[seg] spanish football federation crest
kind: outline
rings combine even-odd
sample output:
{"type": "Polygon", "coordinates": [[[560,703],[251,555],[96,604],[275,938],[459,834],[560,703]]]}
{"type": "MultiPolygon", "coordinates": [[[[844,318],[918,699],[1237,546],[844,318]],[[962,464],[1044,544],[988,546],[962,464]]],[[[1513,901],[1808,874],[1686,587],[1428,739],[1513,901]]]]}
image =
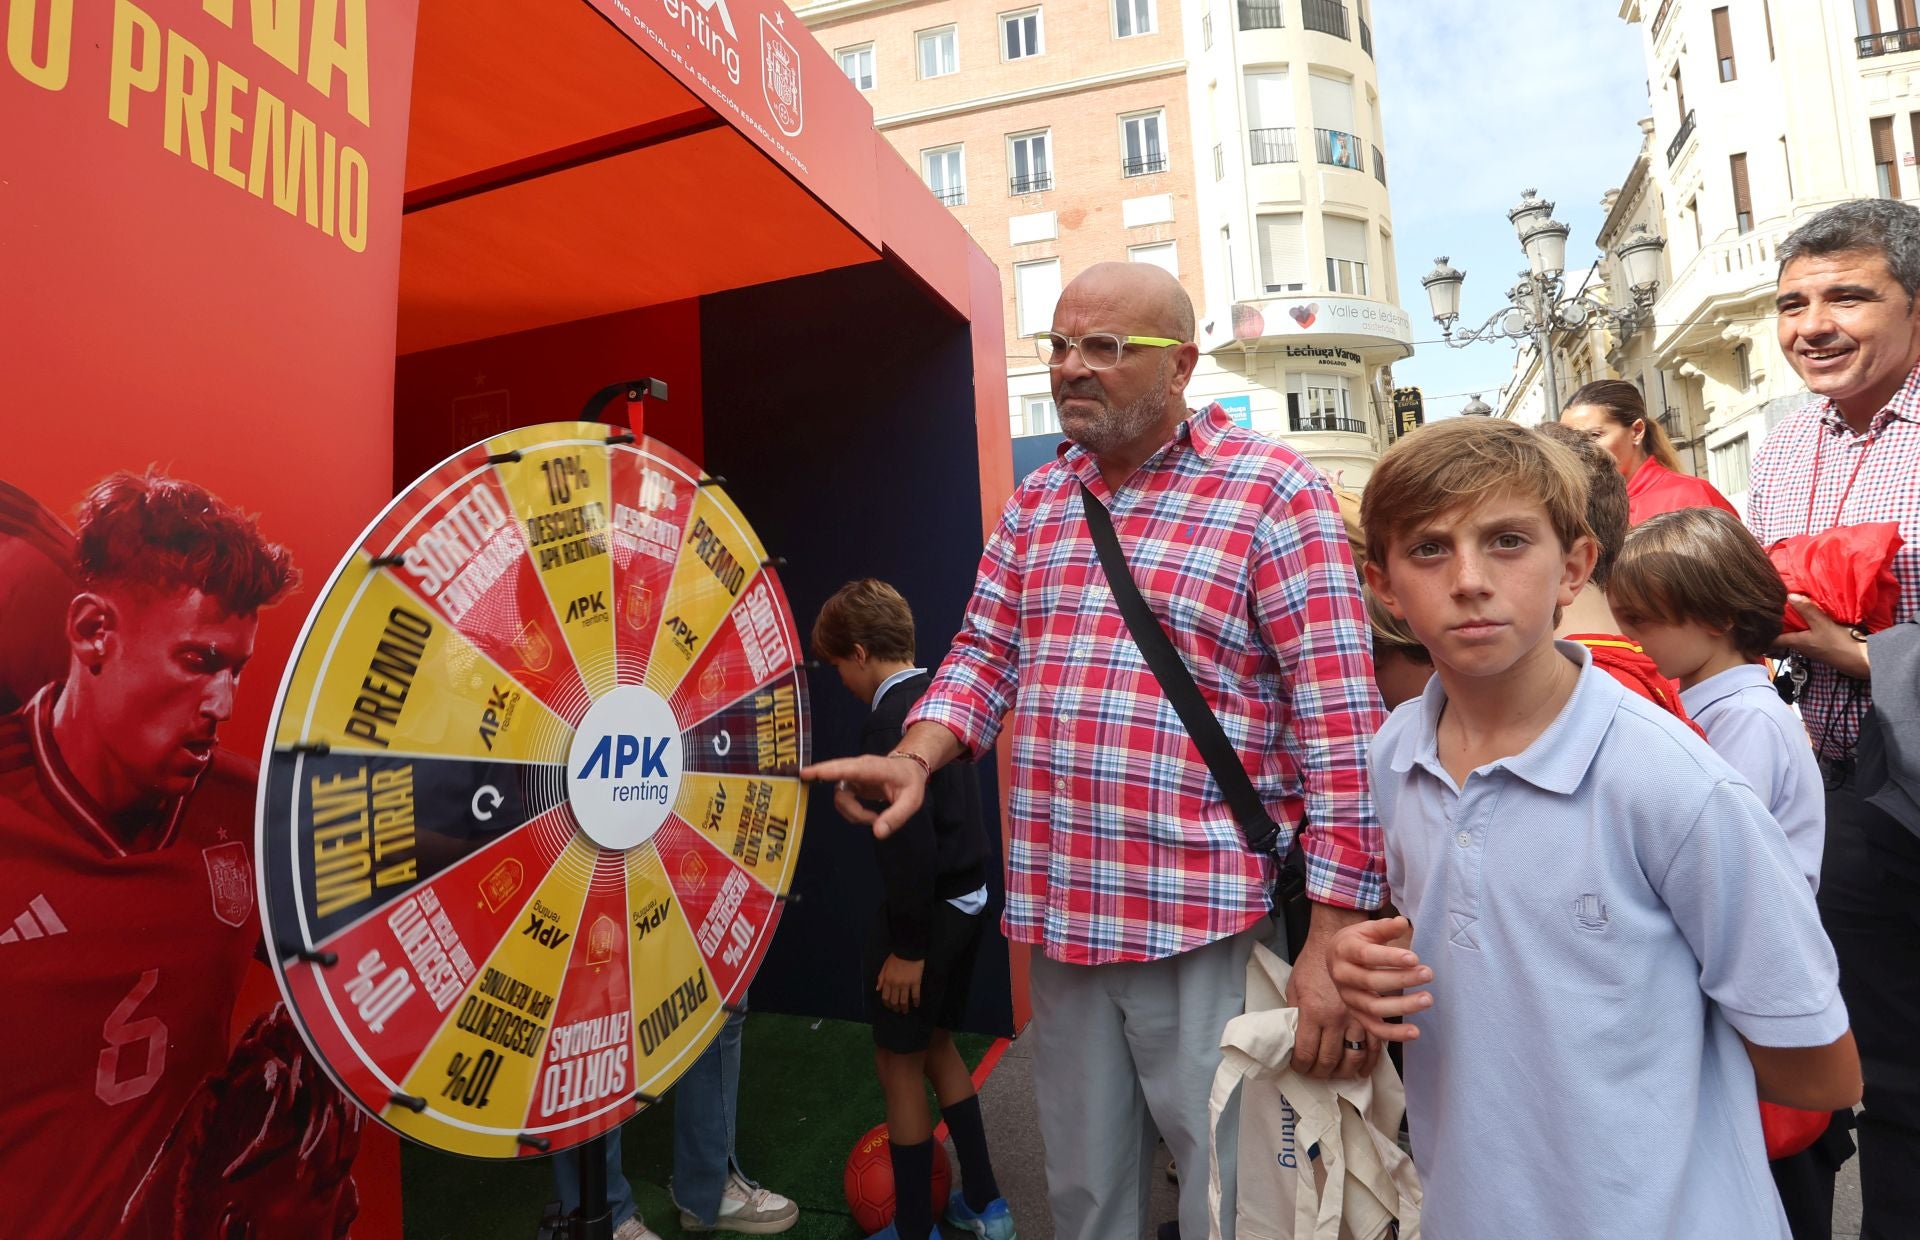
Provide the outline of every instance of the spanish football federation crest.
{"type": "Polygon", "coordinates": [[[760,18],[762,38],[762,66],[761,77],[764,96],[776,125],[788,138],[797,136],[803,127],[801,65],[797,50],[766,16],[760,18]]]}
{"type": "Polygon", "coordinates": [[[223,923],[237,928],[245,924],[254,907],[254,887],[252,869],[245,845],[237,840],[203,849],[203,856],[208,873],[213,910],[216,917],[223,923]]]}

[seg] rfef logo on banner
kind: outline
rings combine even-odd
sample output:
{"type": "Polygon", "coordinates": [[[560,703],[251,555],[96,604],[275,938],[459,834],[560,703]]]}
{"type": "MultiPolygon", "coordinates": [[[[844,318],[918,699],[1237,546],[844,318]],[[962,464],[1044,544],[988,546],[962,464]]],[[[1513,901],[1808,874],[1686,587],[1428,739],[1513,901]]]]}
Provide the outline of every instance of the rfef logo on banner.
{"type": "Polygon", "coordinates": [[[572,739],[568,761],[568,795],[583,832],[604,848],[623,851],[646,841],[659,829],[678,798],[683,765],[680,729],[665,699],[644,686],[628,685],[616,688],[593,703],[572,739]]]}
{"type": "MultiPolygon", "coordinates": [[[[762,65],[761,76],[764,96],[773,120],[782,133],[789,137],[797,137],[803,128],[801,64],[799,54],[783,33],[763,14],[760,18],[762,40],[762,65]]],[[[780,22],[784,25],[784,14],[779,14],[780,22]]]]}

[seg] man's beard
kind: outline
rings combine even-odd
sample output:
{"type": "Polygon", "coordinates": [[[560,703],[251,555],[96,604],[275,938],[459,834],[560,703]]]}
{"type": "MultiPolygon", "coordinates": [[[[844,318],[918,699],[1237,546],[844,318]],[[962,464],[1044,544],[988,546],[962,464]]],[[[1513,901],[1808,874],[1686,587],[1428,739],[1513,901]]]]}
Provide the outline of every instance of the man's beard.
{"type": "Polygon", "coordinates": [[[1116,409],[1107,404],[1097,379],[1084,380],[1085,387],[1078,389],[1070,387],[1061,395],[1099,400],[1103,407],[1102,412],[1073,430],[1066,430],[1064,418],[1062,424],[1068,438],[1096,456],[1112,453],[1133,444],[1159,423],[1165,414],[1165,361],[1156,370],[1154,384],[1137,399],[1125,407],[1116,409]]]}

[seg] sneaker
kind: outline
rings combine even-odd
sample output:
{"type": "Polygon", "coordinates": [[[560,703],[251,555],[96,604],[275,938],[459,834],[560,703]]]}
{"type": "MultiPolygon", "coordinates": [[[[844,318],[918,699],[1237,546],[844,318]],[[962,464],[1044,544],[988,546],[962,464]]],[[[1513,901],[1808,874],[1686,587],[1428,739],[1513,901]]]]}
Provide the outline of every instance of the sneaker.
{"type": "Polygon", "coordinates": [[[798,1221],[798,1205],[785,1197],[750,1182],[737,1172],[732,1172],[723,1191],[718,1219],[712,1224],[705,1223],[682,1207],[681,1224],[684,1231],[695,1232],[720,1231],[756,1235],[770,1235],[786,1231],[798,1221]]]}
{"type": "Polygon", "coordinates": [[[613,1231],[613,1240],[662,1240],[657,1234],[648,1228],[640,1216],[636,1215],[629,1218],[613,1231]]]}
{"type": "Polygon", "coordinates": [[[952,1192],[945,1217],[946,1222],[984,1240],[1017,1240],[1015,1228],[1008,1204],[1004,1197],[995,1198],[984,1210],[977,1213],[968,1206],[962,1191],[957,1189],[952,1192]]]}

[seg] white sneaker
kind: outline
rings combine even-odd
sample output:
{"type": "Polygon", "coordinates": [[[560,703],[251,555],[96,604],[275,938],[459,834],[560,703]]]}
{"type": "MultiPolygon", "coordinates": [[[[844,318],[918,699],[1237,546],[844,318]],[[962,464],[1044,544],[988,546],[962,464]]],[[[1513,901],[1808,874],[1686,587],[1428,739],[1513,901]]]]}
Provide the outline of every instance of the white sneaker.
{"type": "Polygon", "coordinates": [[[649,1229],[640,1216],[634,1215],[613,1231],[613,1240],[661,1240],[658,1234],[649,1229]]]}
{"type": "Polygon", "coordinates": [[[691,1232],[721,1231],[755,1235],[770,1235],[786,1231],[797,1222],[799,1211],[795,1203],[781,1195],[753,1184],[734,1171],[723,1190],[718,1219],[712,1224],[705,1224],[690,1212],[681,1208],[682,1229],[691,1232]]]}

